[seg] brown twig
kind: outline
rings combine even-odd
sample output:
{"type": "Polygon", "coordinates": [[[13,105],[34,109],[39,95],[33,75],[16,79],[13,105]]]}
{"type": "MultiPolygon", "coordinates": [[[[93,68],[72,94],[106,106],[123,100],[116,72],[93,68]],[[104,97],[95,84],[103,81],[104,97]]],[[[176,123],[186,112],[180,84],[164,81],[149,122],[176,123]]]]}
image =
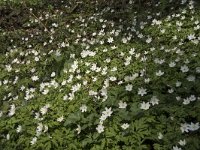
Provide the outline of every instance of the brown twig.
{"type": "MultiPolygon", "coordinates": [[[[40,25],[43,26],[46,31],[51,35],[51,31],[50,33],[47,28],[43,22],[32,12],[30,10],[29,12],[34,18],[38,20],[40,25]]],[[[24,1],[22,2],[26,9],[28,10],[28,8],[25,2],[24,1]]]]}

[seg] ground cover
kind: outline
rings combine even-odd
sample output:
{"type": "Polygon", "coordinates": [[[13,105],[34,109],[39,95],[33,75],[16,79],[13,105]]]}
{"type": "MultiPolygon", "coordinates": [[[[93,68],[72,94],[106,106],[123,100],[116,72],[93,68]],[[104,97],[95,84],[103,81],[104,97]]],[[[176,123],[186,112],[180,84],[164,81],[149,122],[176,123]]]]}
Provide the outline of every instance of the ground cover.
{"type": "Polygon", "coordinates": [[[0,12],[5,15],[0,17],[0,39],[1,43],[0,60],[0,145],[0,149],[35,149],[91,149],[96,150],[111,149],[116,150],[120,149],[129,150],[166,150],[170,149],[177,150],[200,150],[199,126],[200,116],[200,77],[200,48],[199,44],[200,38],[200,10],[197,1],[172,1],[166,7],[162,7],[162,3],[157,3],[153,7],[151,3],[144,4],[148,7],[144,10],[138,9],[133,1],[129,1],[125,10],[102,6],[99,8],[97,4],[90,2],[84,3],[80,1],[59,2],[33,1],[33,3],[19,2],[7,4],[2,2],[0,12]]]}

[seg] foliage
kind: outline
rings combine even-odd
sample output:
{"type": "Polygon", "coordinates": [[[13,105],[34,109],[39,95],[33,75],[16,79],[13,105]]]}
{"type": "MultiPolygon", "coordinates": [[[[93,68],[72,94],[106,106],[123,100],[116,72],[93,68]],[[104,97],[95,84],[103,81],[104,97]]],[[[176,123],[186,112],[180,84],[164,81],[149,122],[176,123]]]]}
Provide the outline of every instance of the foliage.
{"type": "Polygon", "coordinates": [[[10,10],[2,16],[14,19],[9,23],[1,22],[0,35],[1,48],[0,63],[0,149],[46,150],[63,149],[81,149],[102,150],[106,149],[121,150],[148,150],[152,149],[159,150],[166,150],[170,149],[177,150],[200,150],[199,128],[200,114],[200,76],[200,44],[200,25],[199,21],[200,11],[197,3],[192,1],[186,2],[182,0],[178,7],[174,6],[170,14],[161,14],[162,3],[156,3],[154,11],[149,7],[141,13],[135,6],[134,2],[128,1],[127,18],[119,16],[115,18],[108,17],[119,13],[108,7],[97,10],[89,7],[89,0],[84,4],[77,1],[71,1],[55,3],[51,0],[46,8],[47,1],[27,1],[21,5],[19,1],[12,1],[6,4],[2,2],[2,10],[10,10]],[[16,16],[24,18],[16,24],[15,14],[8,16],[14,11],[18,11],[16,16]],[[24,10],[16,9],[23,6],[24,10]]]}

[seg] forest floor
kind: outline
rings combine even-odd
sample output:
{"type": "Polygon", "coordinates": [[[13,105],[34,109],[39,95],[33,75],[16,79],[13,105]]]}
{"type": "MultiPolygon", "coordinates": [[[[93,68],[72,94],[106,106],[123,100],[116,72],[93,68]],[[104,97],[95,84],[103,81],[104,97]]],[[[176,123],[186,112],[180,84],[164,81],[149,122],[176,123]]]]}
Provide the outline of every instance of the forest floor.
{"type": "Polygon", "coordinates": [[[93,3],[92,1],[61,1],[57,0],[41,1],[36,1],[0,3],[0,149],[32,150],[69,149],[102,150],[106,149],[121,150],[166,150],[170,149],[177,150],[200,150],[199,128],[200,114],[200,21],[200,5],[196,1],[178,0],[164,1],[157,3],[146,3],[142,6],[130,0],[125,6],[119,8],[119,4],[111,5],[93,3]]]}

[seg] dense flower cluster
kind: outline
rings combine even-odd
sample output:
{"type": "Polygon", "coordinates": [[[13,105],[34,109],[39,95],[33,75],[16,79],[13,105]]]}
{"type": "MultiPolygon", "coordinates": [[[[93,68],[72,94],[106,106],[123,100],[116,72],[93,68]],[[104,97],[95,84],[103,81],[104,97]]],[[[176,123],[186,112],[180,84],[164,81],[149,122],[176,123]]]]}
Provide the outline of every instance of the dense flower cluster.
{"type": "MultiPolygon", "coordinates": [[[[74,17],[69,20],[64,20],[65,16],[62,10],[51,12],[42,12],[37,19],[33,13],[33,9],[30,9],[30,20],[24,23],[25,27],[45,26],[42,22],[49,24],[44,29],[38,28],[30,33],[18,33],[22,37],[9,38],[11,45],[7,49],[6,53],[0,56],[1,65],[0,82],[0,147],[11,149],[63,149],[67,148],[72,149],[107,149],[111,148],[118,149],[169,149],[176,150],[200,148],[199,137],[200,89],[200,66],[199,62],[200,56],[199,48],[200,34],[199,9],[195,7],[195,2],[184,0],[180,2],[180,8],[162,19],[160,12],[147,12],[146,18],[142,21],[138,21],[137,10],[129,21],[121,18],[117,21],[105,19],[104,15],[108,13],[115,14],[115,10],[107,8],[98,13],[94,13],[86,17],[82,16],[74,17]]],[[[134,2],[130,0],[130,8],[134,7],[134,2]]],[[[162,3],[158,3],[155,7],[159,7],[162,3]]]]}

